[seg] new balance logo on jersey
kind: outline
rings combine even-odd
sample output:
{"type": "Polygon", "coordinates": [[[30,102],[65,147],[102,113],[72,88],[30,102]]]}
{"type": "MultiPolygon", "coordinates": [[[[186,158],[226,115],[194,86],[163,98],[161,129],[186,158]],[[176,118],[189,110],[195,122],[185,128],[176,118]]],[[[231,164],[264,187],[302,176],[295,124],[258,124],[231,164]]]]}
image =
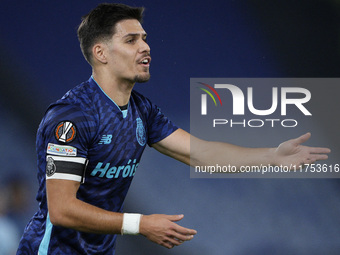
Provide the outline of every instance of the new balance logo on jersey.
{"type": "Polygon", "coordinates": [[[99,143],[97,144],[110,144],[112,140],[112,135],[103,135],[99,143]]]}

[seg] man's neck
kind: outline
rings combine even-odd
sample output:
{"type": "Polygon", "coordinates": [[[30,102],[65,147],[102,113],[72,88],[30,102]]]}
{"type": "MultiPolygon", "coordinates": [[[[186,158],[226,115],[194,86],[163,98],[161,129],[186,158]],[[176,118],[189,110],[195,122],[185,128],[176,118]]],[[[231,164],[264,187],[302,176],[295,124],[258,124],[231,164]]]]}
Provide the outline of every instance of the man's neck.
{"type": "Polygon", "coordinates": [[[92,75],[94,79],[106,94],[119,106],[123,106],[128,104],[134,84],[130,83],[127,81],[120,81],[102,73],[96,72],[94,70],[92,75]]]}

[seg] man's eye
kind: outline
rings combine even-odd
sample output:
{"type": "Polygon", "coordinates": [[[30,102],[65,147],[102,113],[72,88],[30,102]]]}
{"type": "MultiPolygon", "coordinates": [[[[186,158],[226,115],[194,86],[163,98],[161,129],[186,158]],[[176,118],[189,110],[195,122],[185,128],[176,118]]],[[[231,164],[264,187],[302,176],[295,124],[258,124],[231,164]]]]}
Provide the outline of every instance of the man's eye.
{"type": "Polygon", "coordinates": [[[134,39],[130,39],[126,42],[129,43],[131,43],[129,44],[134,43],[135,40],[134,39]]]}

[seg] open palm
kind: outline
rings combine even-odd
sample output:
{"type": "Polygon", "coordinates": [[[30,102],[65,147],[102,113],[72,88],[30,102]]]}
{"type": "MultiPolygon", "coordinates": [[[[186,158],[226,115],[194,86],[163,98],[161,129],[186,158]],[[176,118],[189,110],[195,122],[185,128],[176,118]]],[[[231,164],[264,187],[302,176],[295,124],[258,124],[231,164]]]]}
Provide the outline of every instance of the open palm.
{"type": "Polygon", "coordinates": [[[316,147],[312,147],[301,145],[303,143],[307,141],[311,136],[310,132],[305,134],[295,139],[288,140],[282,143],[276,148],[275,153],[275,159],[276,165],[288,166],[292,165],[293,166],[301,166],[301,165],[314,163],[316,161],[321,160],[325,160],[328,158],[327,153],[330,153],[330,149],[326,148],[316,147]]]}

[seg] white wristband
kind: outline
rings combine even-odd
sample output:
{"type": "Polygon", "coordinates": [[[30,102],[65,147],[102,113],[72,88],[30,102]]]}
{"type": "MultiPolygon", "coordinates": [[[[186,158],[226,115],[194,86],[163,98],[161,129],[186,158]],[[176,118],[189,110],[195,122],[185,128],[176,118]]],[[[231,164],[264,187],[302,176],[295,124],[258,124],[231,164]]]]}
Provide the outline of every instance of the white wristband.
{"type": "Polygon", "coordinates": [[[129,213],[124,213],[123,216],[123,220],[121,232],[122,235],[135,235],[139,234],[139,229],[141,214],[129,213]]]}

